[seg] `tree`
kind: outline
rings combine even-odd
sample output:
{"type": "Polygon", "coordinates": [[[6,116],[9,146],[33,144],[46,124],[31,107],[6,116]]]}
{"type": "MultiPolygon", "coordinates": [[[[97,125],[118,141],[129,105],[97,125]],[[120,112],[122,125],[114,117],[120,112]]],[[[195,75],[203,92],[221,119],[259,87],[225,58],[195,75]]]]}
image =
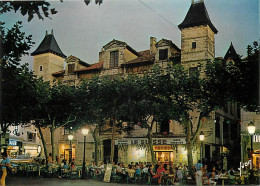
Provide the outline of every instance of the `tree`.
{"type": "Polygon", "coordinates": [[[107,119],[109,119],[111,126],[112,130],[111,143],[111,152],[110,161],[113,162],[114,160],[114,154],[115,138],[116,128],[120,126],[119,121],[121,120],[122,114],[121,116],[122,111],[121,109],[123,105],[127,102],[127,97],[126,99],[127,91],[131,90],[126,86],[130,84],[128,84],[127,79],[124,78],[119,76],[112,77],[106,76],[102,77],[101,78],[100,84],[99,84],[103,94],[102,97],[102,101],[103,100],[107,109],[106,116],[107,119]]]}
{"type": "Polygon", "coordinates": [[[128,91],[131,92],[131,101],[129,102],[129,106],[131,110],[128,114],[132,119],[133,123],[138,125],[143,128],[147,128],[148,149],[150,152],[152,162],[155,166],[156,162],[155,155],[153,149],[153,132],[152,130],[155,124],[161,124],[163,120],[170,119],[170,113],[171,108],[170,101],[170,93],[168,84],[169,80],[169,76],[165,75],[160,67],[156,65],[151,69],[148,73],[141,77],[136,76],[137,80],[134,85],[136,87],[128,91]]]}
{"type": "Polygon", "coordinates": [[[30,121],[31,117],[31,113],[32,105],[34,105],[35,101],[33,92],[35,88],[35,81],[33,73],[29,69],[27,64],[21,65],[19,63],[21,59],[22,55],[28,54],[28,52],[33,43],[31,40],[31,36],[26,36],[24,32],[21,31],[21,22],[17,22],[11,29],[4,29],[2,23],[1,28],[1,40],[0,38],[2,48],[1,52],[0,65],[0,80],[1,78],[0,87],[0,117],[1,129],[5,134],[9,126],[14,125],[18,125],[22,123],[26,123],[30,121]]]}
{"type": "MultiPolygon", "coordinates": [[[[124,77],[119,76],[115,77],[104,76],[106,77],[97,77],[82,83],[79,93],[82,96],[79,96],[82,104],[82,111],[86,117],[83,120],[90,126],[94,124],[94,129],[91,127],[89,127],[95,142],[95,152],[94,161],[97,162],[98,152],[101,140],[100,139],[100,134],[106,131],[111,131],[112,134],[111,139],[111,163],[114,159],[114,146],[115,136],[116,132],[120,132],[122,130],[122,126],[120,121],[130,121],[134,120],[128,116],[129,112],[132,112],[128,109],[133,105],[133,100],[138,97],[136,93],[137,91],[140,92],[140,85],[136,76],[130,76],[124,77]]],[[[132,128],[128,128],[129,131],[132,128]]]]}
{"type": "Polygon", "coordinates": [[[254,112],[259,112],[260,110],[260,99],[259,95],[260,87],[259,89],[260,84],[259,73],[259,51],[260,47],[257,41],[254,41],[252,45],[248,45],[247,50],[247,57],[242,61],[241,65],[237,65],[239,69],[240,72],[241,82],[236,84],[236,86],[237,84],[236,91],[233,92],[236,94],[236,98],[240,105],[246,109],[246,110],[254,112]]]}
{"type": "Polygon", "coordinates": [[[78,94],[77,98],[80,102],[79,101],[79,106],[81,113],[82,119],[82,123],[77,127],[80,127],[87,124],[93,137],[95,146],[94,157],[94,162],[97,163],[98,161],[98,152],[100,149],[101,142],[100,137],[101,132],[102,134],[102,128],[106,123],[107,117],[106,119],[106,114],[108,109],[106,105],[105,101],[103,101],[103,95],[105,95],[104,89],[101,89],[100,84],[100,78],[96,77],[90,80],[86,81],[85,81],[80,85],[77,92],[78,94]],[[94,128],[93,130],[93,126],[94,124],[94,128]]]}
{"type": "Polygon", "coordinates": [[[68,85],[61,84],[60,82],[54,83],[51,87],[48,82],[41,82],[37,88],[37,104],[34,113],[35,115],[35,119],[41,121],[40,124],[41,127],[49,127],[51,135],[52,157],[54,161],[56,153],[55,150],[54,133],[57,128],[64,127],[68,127],[73,126],[78,123],[81,122],[80,117],[80,109],[77,104],[76,93],[77,89],[68,85]]]}
{"type": "MultiPolygon", "coordinates": [[[[36,83],[32,71],[29,69],[27,64],[20,66],[21,56],[30,54],[28,52],[33,44],[31,35],[27,36],[21,30],[23,22],[19,21],[10,29],[4,29],[4,22],[0,22],[0,61],[0,80],[1,78],[0,87],[0,119],[1,129],[5,134],[9,126],[27,123],[32,119],[33,111],[33,107],[36,103],[35,91],[36,83]]],[[[0,15],[13,10],[16,12],[19,10],[23,16],[24,15],[28,14],[28,22],[33,18],[33,14],[38,14],[39,19],[43,19],[40,13],[39,7],[41,7],[45,17],[48,17],[49,3],[45,2],[25,2],[2,1],[0,4],[0,15]]],[[[51,9],[52,14],[56,13],[55,9],[51,9]]]]}

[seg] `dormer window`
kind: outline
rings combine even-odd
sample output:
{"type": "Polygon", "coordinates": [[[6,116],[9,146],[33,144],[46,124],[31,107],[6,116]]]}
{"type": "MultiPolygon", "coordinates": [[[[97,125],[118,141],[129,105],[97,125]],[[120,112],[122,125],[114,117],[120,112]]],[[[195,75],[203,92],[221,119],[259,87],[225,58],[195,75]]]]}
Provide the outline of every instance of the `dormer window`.
{"type": "Polygon", "coordinates": [[[168,58],[168,49],[160,49],[159,52],[159,60],[167,60],[168,58]]]}
{"type": "Polygon", "coordinates": [[[114,52],[110,52],[110,68],[118,67],[118,60],[119,56],[118,53],[120,52],[116,51],[112,51],[114,52]]]}
{"type": "Polygon", "coordinates": [[[196,49],[196,42],[192,42],[192,49],[196,49]]]}
{"type": "Polygon", "coordinates": [[[39,71],[43,72],[41,71],[43,71],[43,66],[39,66],[39,71]]]}
{"type": "Polygon", "coordinates": [[[69,74],[73,73],[75,68],[75,64],[68,64],[68,72],[69,74]]]}

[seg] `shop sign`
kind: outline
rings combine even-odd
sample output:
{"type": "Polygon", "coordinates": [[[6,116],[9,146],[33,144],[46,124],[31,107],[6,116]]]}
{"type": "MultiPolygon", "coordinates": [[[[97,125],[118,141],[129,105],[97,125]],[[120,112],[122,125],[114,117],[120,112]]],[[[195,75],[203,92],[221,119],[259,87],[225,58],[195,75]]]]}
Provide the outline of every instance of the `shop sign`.
{"type": "Polygon", "coordinates": [[[9,139],[9,146],[17,146],[17,140],[11,139],[9,139]]]}
{"type": "MultiPolygon", "coordinates": [[[[153,141],[153,145],[169,145],[182,144],[186,144],[186,142],[185,138],[154,138],[153,141]]],[[[148,144],[148,139],[146,138],[137,138],[133,139],[123,139],[115,140],[115,145],[143,145],[148,144]]]]}

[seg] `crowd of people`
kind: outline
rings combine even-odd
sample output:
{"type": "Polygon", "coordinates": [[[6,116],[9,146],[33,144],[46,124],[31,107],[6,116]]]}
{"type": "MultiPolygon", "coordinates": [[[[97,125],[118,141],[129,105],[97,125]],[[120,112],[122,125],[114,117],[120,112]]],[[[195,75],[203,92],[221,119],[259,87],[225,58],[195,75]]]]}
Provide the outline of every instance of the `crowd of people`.
{"type": "MultiPolygon", "coordinates": [[[[204,163],[204,166],[199,160],[196,164],[192,166],[191,170],[188,170],[188,166],[184,165],[183,166],[181,162],[177,165],[172,162],[163,163],[159,162],[154,165],[148,162],[132,162],[128,165],[123,163],[113,163],[112,170],[112,174],[111,178],[113,179],[113,175],[116,175],[122,178],[121,181],[126,182],[138,179],[144,183],[161,184],[174,184],[177,182],[188,184],[205,185],[215,185],[218,183],[220,184],[224,177],[228,182],[230,184],[237,184],[236,179],[239,174],[238,170],[235,171],[232,166],[229,170],[222,170],[218,167],[211,163],[204,163]]],[[[49,162],[47,167],[51,167],[56,166],[59,174],[58,177],[62,178],[62,173],[67,171],[71,171],[75,169],[81,170],[82,166],[76,166],[73,159],[68,161],[64,159],[59,163],[59,161],[52,162],[51,154],[49,154],[48,162],[49,162]]],[[[86,170],[89,176],[100,175],[104,176],[107,164],[103,162],[98,165],[94,162],[86,166],[86,170]]],[[[7,174],[7,168],[11,166],[10,161],[7,157],[7,155],[3,153],[3,160],[1,163],[1,168],[3,173],[1,180],[1,185],[5,185],[5,178],[7,174]]],[[[243,180],[243,175],[247,174],[249,179],[254,183],[252,180],[254,180],[254,169],[250,169],[245,167],[242,171],[242,175],[239,176],[240,181],[239,184],[243,184],[247,183],[243,180]]],[[[45,165],[46,161],[43,159],[34,159],[33,163],[38,166],[45,165]]]]}

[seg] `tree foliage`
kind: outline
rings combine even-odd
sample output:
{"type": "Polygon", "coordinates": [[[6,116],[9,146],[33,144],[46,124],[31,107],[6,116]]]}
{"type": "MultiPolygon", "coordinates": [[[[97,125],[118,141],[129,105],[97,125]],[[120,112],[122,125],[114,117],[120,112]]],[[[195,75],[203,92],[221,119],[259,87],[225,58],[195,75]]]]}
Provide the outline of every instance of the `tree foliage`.
{"type": "Polygon", "coordinates": [[[19,64],[23,55],[28,55],[30,49],[34,43],[32,40],[32,35],[28,35],[28,36],[21,30],[22,26],[22,22],[18,21],[13,27],[9,29],[5,29],[3,23],[2,23],[0,28],[1,34],[1,44],[2,50],[1,61],[2,65],[9,65],[9,66],[13,65],[13,67],[19,64]]]}
{"type": "Polygon", "coordinates": [[[49,15],[53,15],[57,13],[58,12],[54,9],[56,8],[50,8],[50,3],[45,1],[1,1],[0,4],[0,15],[11,11],[19,12],[24,16],[28,16],[28,22],[30,22],[34,17],[34,15],[37,15],[39,19],[43,20],[45,16],[49,18],[49,15]]]}

